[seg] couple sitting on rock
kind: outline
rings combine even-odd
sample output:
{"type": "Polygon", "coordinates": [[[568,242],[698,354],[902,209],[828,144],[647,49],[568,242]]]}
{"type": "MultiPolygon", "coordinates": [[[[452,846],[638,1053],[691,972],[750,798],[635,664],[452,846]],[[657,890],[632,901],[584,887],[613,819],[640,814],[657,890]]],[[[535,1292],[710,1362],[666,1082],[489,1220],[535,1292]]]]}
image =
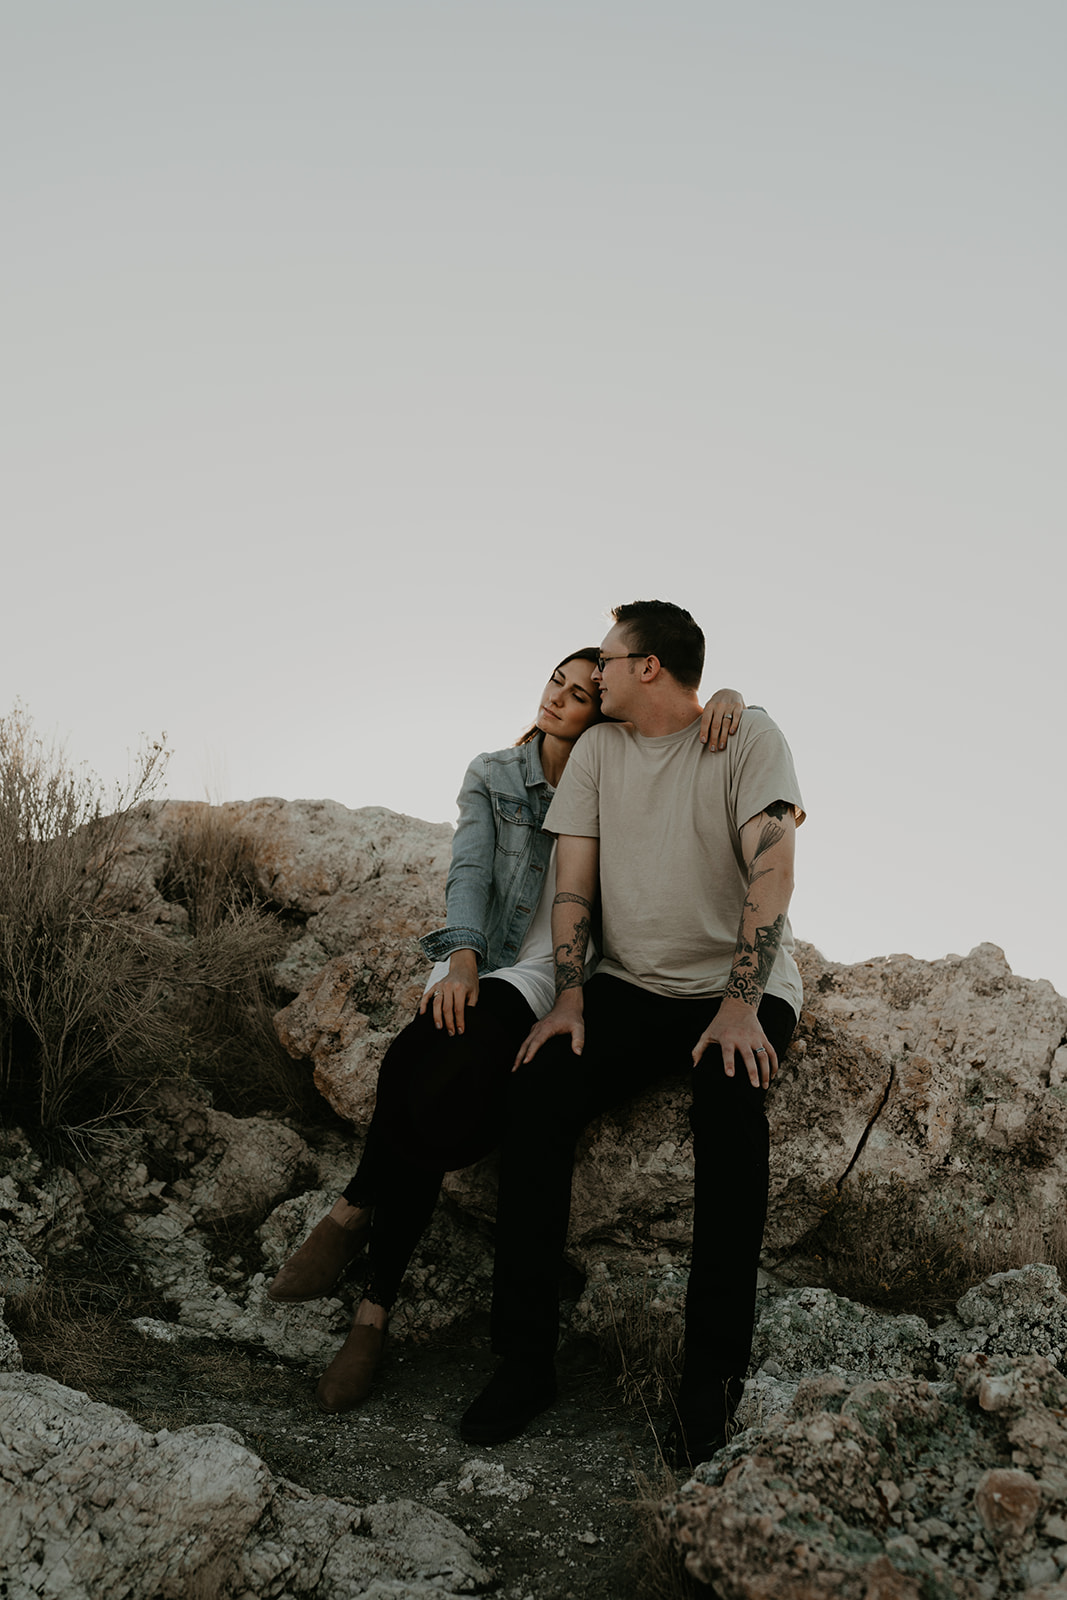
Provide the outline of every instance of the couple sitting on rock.
{"type": "Polygon", "coordinates": [[[592,1119],[673,1074],[691,1071],[695,1172],[694,1223],[675,1452],[680,1464],[696,1463],[720,1447],[743,1387],[751,1349],[757,1270],[767,1203],[769,1138],[763,1098],[800,1013],[801,988],[787,915],[793,880],[794,833],[804,814],[789,748],[769,716],[724,689],[702,713],[697,692],[704,660],[704,635],[688,612],[662,601],[620,605],[601,648],[576,651],[554,669],[533,725],[514,747],[476,757],[464,779],[446,893],[447,925],[421,941],[435,965],[416,1016],[389,1047],[379,1075],[377,1102],[359,1169],[341,1197],[269,1286],[271,1300],[297,1303],[326,1295],[369,1240],[370,1273],[350,1334],[316,1387],[324,1411],[349,1411],[368,1395],[402,1274],[433,1210],[445,1171],[468,1165],[499,1145],[500,1168],[491,1342],[502,1363],[461,1419],[461,1437],[482,1446],[512,1438],[554,1401],[559,1273],[569,1216],[571,1175],[577,1136],[592,1119]],[[590,941],[597,923],[599,962],[590,941]]]}

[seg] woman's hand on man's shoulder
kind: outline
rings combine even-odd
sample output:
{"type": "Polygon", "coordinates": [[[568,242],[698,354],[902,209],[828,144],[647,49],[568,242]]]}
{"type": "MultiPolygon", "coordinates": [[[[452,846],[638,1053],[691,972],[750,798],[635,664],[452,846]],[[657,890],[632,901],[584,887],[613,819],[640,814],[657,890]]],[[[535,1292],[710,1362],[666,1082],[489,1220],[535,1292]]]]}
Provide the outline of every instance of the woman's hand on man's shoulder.
{"type": "Polygon", "coordinates": [[[746,704],[739,691],[724,688],[716,691],[704,707],[701,720],[700,741],[713,751],[725,750],[727,739],[738,731],[746,704]]]}

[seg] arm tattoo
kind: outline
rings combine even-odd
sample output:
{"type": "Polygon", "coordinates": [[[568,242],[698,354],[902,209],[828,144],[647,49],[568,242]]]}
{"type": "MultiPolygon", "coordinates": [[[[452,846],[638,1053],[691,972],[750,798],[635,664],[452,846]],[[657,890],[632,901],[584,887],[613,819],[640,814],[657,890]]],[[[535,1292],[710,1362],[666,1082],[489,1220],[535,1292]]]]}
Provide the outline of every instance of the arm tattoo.
{"type": "MultiPolygon", "coordinates": [[[[743,928],[744,911],[739,931],[735,964],[725,991],[725,996],[739,999],[752,1006],[758,1006],[775,961],[785,922],[785,913],[780,914],[771,924],[759,927],[755,930],[754,943],[745,938],[743,928]]],[[[751,909],[746,901],[746,909],[751,909]]]]}
{"type": "MultiPolygon", "coordinates": [[[[555,976],[555,991],[557,999],[567,989],[583,987],[585,977],[584,957],[591,926],[590,918],[584,916],[575,924],[571,941],[563,941],[554,948],[555,976]]],[[[571,895],[569,899],[580,898],[571,895]]]]}
{"type": "Polygon", "coordinates": [[[556,894],[552,905],[560,905],[570,903],[578,904],[584,907],[588,910],[591,910],[591,902],[578,894],[564,892],[556,894]]]}
{"type": "Polygon", "coordinates": [[[786,835],[786,828],[782,825],[786,814],[795,811],[789,803],[779,800],[763,808],[760,832],[751,860],[747,865],[749,892],[742,907],[733,966],[724,996],[740,999],[751,1006],[758,1006],[775,963],[786,919],[784,911],[770,923],[756,926],[751,937],[746,936],[746,916],[754,920],[759,916],[759,909],[750,892],[758,880],[772,872],[772,864],[757,865],[761,857],[771,851],[786,835]]]}
{"type": "Polygon", "coordinates": [[[768,815],[764,813],[767,818],[762,824],[758,841],[751,860],[748,865],[750,885],[754,878],[754,870],[757,862],[761,856],[771,849],[785,837],[785,828],[777,821],[770,819],[768,815]]]}

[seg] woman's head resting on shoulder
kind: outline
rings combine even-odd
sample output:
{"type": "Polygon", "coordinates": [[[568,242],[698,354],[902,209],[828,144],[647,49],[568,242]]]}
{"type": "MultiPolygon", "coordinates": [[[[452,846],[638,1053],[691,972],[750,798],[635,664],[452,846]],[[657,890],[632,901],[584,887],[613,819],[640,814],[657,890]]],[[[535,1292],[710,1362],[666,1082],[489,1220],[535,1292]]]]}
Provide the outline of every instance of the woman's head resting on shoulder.
{"type": "Polygon", "coordinates": [[[598,653],[594,647],[583,647],[564,658],[554,670],[542,693],[538,714],[534,723],[515,743],[522,745],[543,734],[572,743],[589,727],[603,719],[600,709],[600,694],[592,676],[598,653]]]}

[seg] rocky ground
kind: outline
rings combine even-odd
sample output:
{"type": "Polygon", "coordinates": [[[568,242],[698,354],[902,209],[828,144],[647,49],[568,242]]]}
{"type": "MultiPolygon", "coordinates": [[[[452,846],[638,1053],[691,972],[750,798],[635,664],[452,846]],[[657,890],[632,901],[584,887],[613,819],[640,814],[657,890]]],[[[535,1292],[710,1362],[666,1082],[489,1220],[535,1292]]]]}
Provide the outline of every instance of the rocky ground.
{"type": "Polygon", "coordinates": [[[152,1432],[221,1423],[235,1430],[277,1476],[294,1481],[315,1494],[351,1498],[361,1506],[407,1499],[440,1512],[475,1539],[500,1600],[640,1600],[659,1594],[707,1593],[687,1584],[661,1544],[644,1539],[641,1502],[662,1499],[679,1481],[663,1467],[651,1421],[638,1406],[624,1404],[614,1376],[590,1342],[573,1340],[561,1353],[559,1402],[520,1439],[492,1448],[474,1448],[459,1439],[456,1421],[494,1366],[485,1323],[476,1321],[417,1345],[396,1343],[387,1350],[377,1390],[365,1406],[349,1416],[326,1417],[314,1406],[315,1369],[253,1353],[228,1358],[212,1344],[183,1341],[178,1347],[152,1336],[124,1351],[110,1373],[94,1387],[94,1398],[121,1409],[152,1432]]]}

